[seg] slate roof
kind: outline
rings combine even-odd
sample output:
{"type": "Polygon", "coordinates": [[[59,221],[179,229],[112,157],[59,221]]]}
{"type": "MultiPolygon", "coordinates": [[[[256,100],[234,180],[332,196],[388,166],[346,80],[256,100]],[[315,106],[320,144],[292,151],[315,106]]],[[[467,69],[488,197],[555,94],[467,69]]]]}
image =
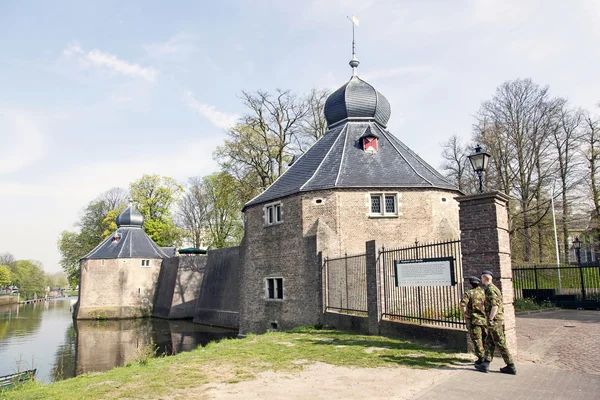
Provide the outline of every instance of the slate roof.
{"type": "Polygon", "coordinates": [[[301,157],[265,191],[245,205],[246,207],[271,201],[296,193],[336,188],[418,188],[445,189],[459,192],[456,187],[388,131],[375,122],[348,122],[330,130],[301,157]],[[363,151],[360,139],[369,128],[378,138],[378,152],[372,153],[363,151]]]}
{"type": "Polygon", "coordinates": [[[329,128],[345,120],[374,120],[384,127],[386,126],[391,114],[391,108],[389,102],[382,94],[378,92],[369,84],[361,79],[357,76],[353,76],[348,82],[329,96],[325,104],[324,112],[329,128]]]}
{"type": "Polygon", "coordinates": [[[153,259],[170,257],[142,230],[143,222],[143,216],[132,206],[130,206],[118,216],[116,220],[118,228],[112,235],[107,238],[82,259],[107,259],[130,258],[142,258],[153,259]],[[113,240],[117,237],[118,241],[113,240]]]}
{"type": "Polygon", "coordinates": [[[356,65],[352,65],[355,73],[349,81],[329,96],[323,109],[330,130],[304,154],[293,162],[287,170],[266,190],[246,204],[243,208],[268,202],[297,193],[337,188],[408,188],[443,189],[461,192],[456,187],[388,131],[385,128],[391,114],[390,104],[385,97],[356,75],[356,65]],[[369,136],[376,137],[378,141],[378,152],[364,152],[361,139],[369,136]]]}

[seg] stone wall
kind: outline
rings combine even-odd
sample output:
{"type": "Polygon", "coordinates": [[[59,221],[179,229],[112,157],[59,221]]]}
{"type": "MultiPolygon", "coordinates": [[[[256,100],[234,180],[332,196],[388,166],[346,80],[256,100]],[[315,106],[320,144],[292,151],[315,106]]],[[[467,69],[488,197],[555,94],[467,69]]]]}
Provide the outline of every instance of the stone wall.
{"type": "Polygon", "coordinates": [[[239,301],[240,281],[239,277],[240,267],[239,247],[209,250],[206,259],[206,267],[202,283],[198,290],[198,299],[193,315],[195,323],[231,328],[239,328],[239,301]]]}
{"type": "Polygon", "coordinates": [[[412,245],[416,238],[421,242],[455,239],[459,236],[458,203],[454,198],[458,193],[443,190],[388,189],[377,189],[369,190],[331,190],[306,193],[302,197],[303,235],[307,236],[316,234],[317,220],[327,225],[338,236],[329,245],[317,248],[329,257],[341,256],[345,253],[352,254],[363,253],[365,241],[376,239],[382,246],[393,247],[412,245]],[[398,193],[398,217],[375,217],[370,214],[370,193],[398,193]]]}
{"type": "Polygon", "coordinates": [[[261,333],[271,329],[288,329],[303,325],[312,325],[320,322],[322,307],[321,280],[321,269],[317,254],[315,235],[304,236],[302,226],[302,195],[294,195],[282,199],[282,210],[283,222],[275,225],[265,226],[263,205],[252,206],[245,210],[245,235],[242,247],[242,260],[240,306],[240,333],[250,332],[261,333]],[[283,278],[283,300],[267,299],[266,278],[283,278]]]}
{"type": "Polygon", "coordinates": [[[207,256],[203,255],[196,255],[192,256],[183,256],[164,259],[162,264],[153,314],[156,317],[174,319],[180,319],[193,318],[197,301],[200,295],[207,261],[207,256]]]}
{"type": "Polygon", "coordinates": [[[77,319],[110,319],[133,318],[151,315],[155,296],[162,259],[150,259],[150,265],[146,267],[141,267],[141,259],[90,259],[81,261],[79,304],[76,316],[77,319]]]}

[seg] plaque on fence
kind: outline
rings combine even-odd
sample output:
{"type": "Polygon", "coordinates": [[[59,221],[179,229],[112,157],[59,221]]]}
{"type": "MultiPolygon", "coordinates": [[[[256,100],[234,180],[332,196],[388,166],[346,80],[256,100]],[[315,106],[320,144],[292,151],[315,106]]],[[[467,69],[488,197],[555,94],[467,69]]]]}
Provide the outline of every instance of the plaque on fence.
{"type": "Polygon", "coordinates": [[[446,257],[442,258],[432,258],[409,260],[394,260],[395,272],[395,280],[396,286],[406,287],[409,286],[452,286],[456,284],[454,270],[454,259],[451,257],[446,257]]]}

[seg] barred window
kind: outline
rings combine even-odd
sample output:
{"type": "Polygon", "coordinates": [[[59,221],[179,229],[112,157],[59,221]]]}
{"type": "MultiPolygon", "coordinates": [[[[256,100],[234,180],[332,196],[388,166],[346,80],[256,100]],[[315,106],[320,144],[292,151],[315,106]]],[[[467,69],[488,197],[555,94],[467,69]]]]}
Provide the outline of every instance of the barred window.
{"type": "Polygon", "coordinates": [[[398,216],[398,195],[395,193],[376,193],[370,195],[371,204],[370,213],[373,216],[398,216]]]}
{"type": "Polygon", "coordinates": [[[389,213],[394,214],[396,213],[396,196],[394,195],[386,195],[385,198],[385,213],[389,213]]]}
{"type": "Polygon", "coordinates": [[[380,214],[381,212],[381,195],[371,195],[371,213],[374,214],[380,214]]]}

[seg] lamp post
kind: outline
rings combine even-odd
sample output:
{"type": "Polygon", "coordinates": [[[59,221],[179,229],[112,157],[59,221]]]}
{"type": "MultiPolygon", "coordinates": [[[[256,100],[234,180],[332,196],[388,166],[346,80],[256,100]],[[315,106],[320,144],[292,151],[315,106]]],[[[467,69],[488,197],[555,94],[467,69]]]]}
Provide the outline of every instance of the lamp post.
{"type": "Polygon", "coordinates": [[[479,181],[479,193],[483,193],[483,173],[487,168],[491,155],[483,151],[480,145],[477,145],[475,149],[475,153],[468,156],[469,159],[474,171],[477,173],[479,181]]]}
{"type": "Polygon", "coordinates": [[[579,268],[580,274],[581,287],[582,299],[584,302],[586,299],[586,292],[584,278],[583,270],[581,264],[581,242],[578,237],[576,237],[572,244],[573,244],[573,248],[575,249],[577,261],[577,264],[579,268]]]}

